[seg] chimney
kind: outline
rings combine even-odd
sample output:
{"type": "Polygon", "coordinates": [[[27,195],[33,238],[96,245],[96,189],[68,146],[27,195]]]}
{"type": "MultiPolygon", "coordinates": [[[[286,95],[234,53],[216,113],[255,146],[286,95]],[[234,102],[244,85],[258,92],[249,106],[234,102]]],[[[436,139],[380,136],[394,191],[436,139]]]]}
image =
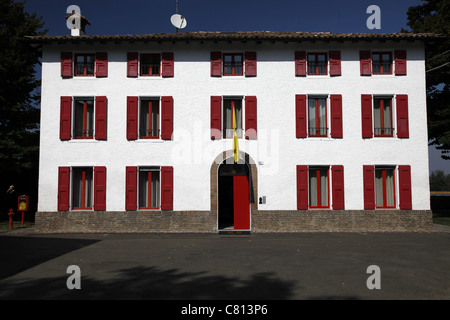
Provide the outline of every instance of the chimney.
{"type": "Polygon", "coordinates": [[[85,29],[86,25],[91,25],[91,22],[85,17],[80,14],[74,10],[69,14],[66,17],[67,22],[68,26],[70,25],[71,32],[71,36],[82,36],[86,34],[85,29]]]}

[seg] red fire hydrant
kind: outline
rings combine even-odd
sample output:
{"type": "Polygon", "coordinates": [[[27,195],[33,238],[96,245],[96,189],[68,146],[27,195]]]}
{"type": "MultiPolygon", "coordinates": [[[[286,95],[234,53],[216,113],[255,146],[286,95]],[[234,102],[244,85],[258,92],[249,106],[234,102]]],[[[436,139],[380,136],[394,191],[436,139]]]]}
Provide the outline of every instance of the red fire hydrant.
{"type": "Polygon", "coordinates": [[[9,211],[8,216],[9,214],[9,229],[13,229],[13,217],[15,213],[14,212],[12,208],[9,211]]]}

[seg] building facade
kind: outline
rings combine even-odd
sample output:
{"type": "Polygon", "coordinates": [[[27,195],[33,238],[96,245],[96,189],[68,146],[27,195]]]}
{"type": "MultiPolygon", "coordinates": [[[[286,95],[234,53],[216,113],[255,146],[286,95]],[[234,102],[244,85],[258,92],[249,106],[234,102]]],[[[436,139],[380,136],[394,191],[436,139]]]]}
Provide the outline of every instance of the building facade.
{"type": "Polygon", "coordinates": [[[44,232],[216,232],[223,230],[260,232],[361,231],[427,231],[432,229],[429,192],[428,151],[425,73],[425,44],[436,36],[425,34],[389,34],[274,33],[270,32],[215,33],[199,32],[132,36],[48,36],[30,37],[31,42],[42,44],[42,88],[39,193],[36,229],[44,232]],[[233,160],[233,114],[235,115],[239,162],[233,160]]]}

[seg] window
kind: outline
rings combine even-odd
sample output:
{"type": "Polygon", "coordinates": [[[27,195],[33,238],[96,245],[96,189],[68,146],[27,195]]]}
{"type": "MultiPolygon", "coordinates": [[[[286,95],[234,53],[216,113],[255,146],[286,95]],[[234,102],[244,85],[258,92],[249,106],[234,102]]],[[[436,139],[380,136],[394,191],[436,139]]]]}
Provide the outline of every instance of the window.
{"type": "Polygon", "coordinates": [[[143,76],[160,76],[160,69],[161,59],[160,54],[141,54],[140,57],[140,75],[143,76]]]}
{"type": "Polygon", "coordinates": [[[309,208],[329,208],[329,167],[309,167],[309,208]]]}
{"type": "Polygon", "coordinates": [[[394,168],[384,167],[375,167],[375,200],[376,208],[396,208],[395,201],[395,172],[394,168]]]}
{"type": "Polygon", "coordinates": [[[75,210],[81,210],[79,209],[87,210],[91,210],[93,207],[93,172],[92,168],[73,168],[73,177],[72,208],[75,210]]]}
{"type": "Polygon", "coordinates": [[[83,97],[75,98],[68,96],[61,97],[60,114],[60,140],[82,139],[86,139],[107,140],[107,97],[103,96],[81,98],[83,97]]]}
{"type": "Polygon", "coordinates": [[[257,96],[233,97],[211,96],[211,139],[214,140],[233,137],[233,124],[232,111],[234,107],[236,113],[237,131],[238,137],[248,139],[257,139],[257,96]]]}
{"type": "Polygon", "coordinates": [[[75,117],[74,126],[74,135],[75,139],[93,139],[94,127],[94,99],[90,98],[91,99],[75,99],[74,108],[74,119],[75,117]]]}
{"type": "Polygon", "coordinates": [[[392,54],[388,52],[375,52],[373,53],[372,54],[372,66],[373,74],[392,74],[392,54]]]}
{"type": "Polygon", "coordinates": [[[327,54],[325,53],[308,53],[307,57],[308,59],[308,74],[311,75],[327,75],[327,54]]]}
{"type": "Polygon", "coordinates": [[[308,97],[308,131],[310,137],[327,137],[327,105],[325,97],[308,97]]]}
{"type": "Polygon", "coordinates": [[[127,77],[132,78],[138,78],[138,76],[150,77],[160,77],[167,78],[174,77],[174,56],[173,52],[149,53],[127,52],[127,77]]]}
{"type": "Polygon", "coordinates": [[[158,139],[160,136],[160,116],[159,99],[141,99],[140,114],[140,139],[158,139]]]}
{"type": "Polygon", "coordinates": [[[76,54],[75,57],[75,76],[94,76],[95,60],[95,54],[76,54]]]}
{"type": "Polygon", "coordinates": [[[234,131],[233,126],[233,109],[236,115],[236,130],[238,138],[242,138],[243,127],[242,118],[242,99],[238,98],[239,99],[224,99],[223,116],[223,138],[233,138],[234,131]]]}
{"type": "Polygon", "coordinates": [[[223,65],[223,75],[226,76],[234,76],[243,75],[243,54],[224,54],[223,57],[224,60],[223,65]]]}
{"type": "Polygon", "coordinates": [[[374,97],[374,133],[375,137],[393,137],[392,111],[392,98],[382,98],[374,97]]]}
{"type": "Polygon", "coordinates": [[[160,169],[157,167],[143,167],[139,169],[139,209],[159,209],[160,205],[160,169]]]}
{"type": "Polygon", "coordinates": [[[257,53],[252,51],[252,52],[237,53],[233,53],[211,52],[211,77],[234,76],[243,76],[245,73],[245,77],[257,77],[257,53]]]}

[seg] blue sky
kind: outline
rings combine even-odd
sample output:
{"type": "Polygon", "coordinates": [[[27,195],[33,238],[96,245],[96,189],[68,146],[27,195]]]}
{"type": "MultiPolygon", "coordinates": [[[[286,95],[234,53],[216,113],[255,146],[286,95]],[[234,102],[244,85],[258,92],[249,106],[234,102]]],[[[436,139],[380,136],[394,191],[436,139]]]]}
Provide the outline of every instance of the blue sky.
{"type": "MultiPolygon", "coordinates": [[[[294,31],[348,33],[389,33],[398,32],[403,28],[407,29],[407,8],[423,3],[419,0],[330,0],[312,1],[290,0],[229,0],[225,1],[211,0],[178,0],[179,13],[185,16],[188,24],[182,31],[188,32],[205,31],[294,31]],[[365,24],[370,15],[365,12],[370,5],[378,5],[381,10],[381,30],[369,30],[365,24]]],[[[36,12],[37,16],[42,16],[49,35],[67,35],[71,33],[66,26],[65,16],[67,7],[71,5],[79,5],[81,13],[93,23],[86,30],[87,34],[96,35],[144,34],[174,32],[174,28],[170,22],[170,16],[176,12],[176,0],[57,0],[26,0],[26,10],[30,13],[36,12]]],[[[450,174],[450,161],[440,160],[440,152],[430,147],[430,172],[439,169],[450,174]]]]}

